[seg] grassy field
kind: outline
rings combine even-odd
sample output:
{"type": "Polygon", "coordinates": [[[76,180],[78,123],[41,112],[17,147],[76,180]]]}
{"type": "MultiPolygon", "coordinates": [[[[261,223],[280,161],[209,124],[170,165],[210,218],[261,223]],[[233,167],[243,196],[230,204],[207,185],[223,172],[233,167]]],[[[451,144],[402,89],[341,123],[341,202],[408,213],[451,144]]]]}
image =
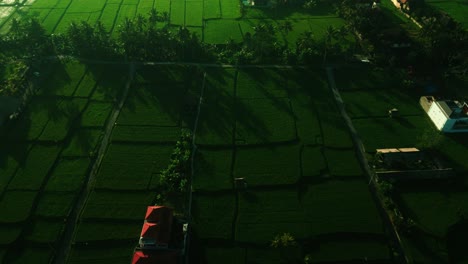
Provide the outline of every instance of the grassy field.
{"type": "Polygon", "coordinates": [[[434,0],[430,0],[426,2],[431,6],[442,11],[443,12],[449,15],[456,21],[460,23],[466,28],[468,28],[468,19],[466,15],[468,11],[468,1],[464,0],[460,0],[454,1],[456,0],[444,1],[434,0]]]}
{"type": "Polygon", "coordinates": [[[230,39],[241,41],[247,32],[253,32],[253,26],[259,23],[269,23],[278,28],[286,21],[291,22],[292,30],[285,32],[278,30],[277,36],[281,42],[286,43],[293,47],[297,38],[305,31],[311,31],[316,37],[324,34],[326,27],[332,25],[338,28],[344,25],[344,21],[337,17],[332,6],[324,4],[315,7],[311,10],[305,11],[301,9],[279,7],[274,9],[263,7],[256,8],[252,7],[242,7],[240,1],[232,0],[138,0],[134,1],[118,0],[107,1],[77,0],[35,0],[16,7],[0,7],[0,32],[7,32],[13,18],[24,19],[31,17],[37,18],[51,34],[65,32],[70,23],[75,22],[86,21],[91,24],[101,21],[110,32],[115,32],[120,24],[127,18],[133,18],[139,15],[147,16],[153,6],[160,13],[167,12],[170,26],[187,26],[190,30],[199,35],[200,39],[207,43],[222,44],[230,39]]]}

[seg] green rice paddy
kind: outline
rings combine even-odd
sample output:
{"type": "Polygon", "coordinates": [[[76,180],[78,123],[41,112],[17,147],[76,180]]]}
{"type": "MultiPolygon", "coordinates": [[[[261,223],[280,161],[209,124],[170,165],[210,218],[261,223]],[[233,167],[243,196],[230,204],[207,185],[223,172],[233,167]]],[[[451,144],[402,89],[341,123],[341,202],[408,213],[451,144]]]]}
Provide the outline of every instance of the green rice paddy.
{"type": "Polygon", "coordinates": [[[18,6],[0,6],[0,32],[7,32],[11,24],[13,18],[22,19],[33,17],[38,19],[44,26],[48,32],[57,34],[65,32],[71,23],[85,21],[91,24],[101,21],[110,32],[116,32],[126,18],[132,19],[139,15],[147,16],[150,10],[154,8],[161,13],[167,12],[169,25],[176,27],[185,26],[198,35],[201,40],[207,43],[222,44],[230,39],[241,41],[247,32],[253,32],[253,26],[259,23],[271,23],[278,27],[284,21],[288,20],[292,24],[293,30],[289,32],[277,33],[280,40],[293,46],[300,34],[306,31],[311,31],[317,36],[323,35],[327,26],[332,25],[339,28],[344,25],[343,20],[337,17],[331,6],[318,7],[306,12],[297,12],[297,9],[287,8],[280,8],[272,9],[264,7],[256,8],[242,7],[240,1],[234,0],[136,0],[129,1],[123,0],[100,1],[84,0],[37,0],[33,1],[26,1],[18,6]]]}

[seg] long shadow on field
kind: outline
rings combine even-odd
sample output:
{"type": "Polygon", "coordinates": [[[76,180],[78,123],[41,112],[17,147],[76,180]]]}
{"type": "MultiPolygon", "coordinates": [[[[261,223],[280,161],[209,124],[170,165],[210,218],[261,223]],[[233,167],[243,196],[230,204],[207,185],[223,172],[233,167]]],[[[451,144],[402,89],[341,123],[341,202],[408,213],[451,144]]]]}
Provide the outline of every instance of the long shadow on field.
{"type": "MultiPolygon", "coordinates": [[[[198,96],[201,89],[202,74],[195,67],[171,66],[166,66],[162,67],[156,66],[144,66],[138,70],[134,79],[135,84],[131,89],[129,96],[126,101],[125,108],[132,112],[137,111],[137,104],[146,105],[154,109],[158,109],[161,114],[168,115],[174,125],[180,125],[193,127],[198,101],[198,96]]],[[[161,125],[169,125],[166,123],[161,125]]]]}

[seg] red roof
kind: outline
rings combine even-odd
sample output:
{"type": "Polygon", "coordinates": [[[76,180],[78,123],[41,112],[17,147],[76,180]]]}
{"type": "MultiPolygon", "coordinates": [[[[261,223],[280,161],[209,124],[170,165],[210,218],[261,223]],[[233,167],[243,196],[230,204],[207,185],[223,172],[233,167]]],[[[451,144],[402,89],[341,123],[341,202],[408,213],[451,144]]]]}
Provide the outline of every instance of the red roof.
{"type": "Polygon", "coordinates": [[[158,222],[162,219],[170,218],[172,222],[173,213],[172,209],[164,206],[148,206],[145,218],[148,222],[158,222]]]}
{"type": "Polygon", "coordinates": [[[142,228],[142,229],[140,237],[144,237],[157,238],[160,230],[160,226],[156,223],[153,223],[145,222],[142,228]]]}
{"type": "Polygon", "coordinates": [[[132,263],[133,264],[177,264],[177,253],[172,251],[152,251],[151,254],[146,253],[141,251],[135,251],[133,256],[132,263]]]}
{"type": "Polygon", "coordinates": [[[155,239],[158,243],[162,243],[169,244],[171,237],[172,226],[173,218],[173,212],[170,208],[163,206],[148,206],[144,224],[141,233],[141,237],[147,238],[151,238],[155,239]]]}

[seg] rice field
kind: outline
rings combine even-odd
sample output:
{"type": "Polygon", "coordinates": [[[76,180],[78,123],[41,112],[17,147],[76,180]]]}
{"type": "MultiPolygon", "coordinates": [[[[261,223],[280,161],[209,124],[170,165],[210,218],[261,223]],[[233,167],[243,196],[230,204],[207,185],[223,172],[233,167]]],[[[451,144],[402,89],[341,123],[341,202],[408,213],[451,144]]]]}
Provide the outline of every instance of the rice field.
{"type": "Polygon", "coordinates": [[[113,107],[111,102],[93,100],[90,95],[97,90],[96,83],[105,81],[98,72],[105,71],[118,72],[112,67],[105,69],[100,66],[84,65],[74,61],[50,63],[41,73],[42,80],[38,94],[28,106],[24,114],[7,128],[0,129],[0,144],[2,148],[0,156],[0,253],[0,263],[48,263],[54,259],[68,218],[79,194],[88,178],[91,165],[95,158],[94,152],[101,141],[100,137],[109,114],[113,107]],[[21,241],[21,248],[11,249],[11,245],[21,241]]]}
{"type": "Polygon", "coordinates": [[[363,68],[346,72],[342,69],[335,71],[335,77],[347,110],[367,152],[371,155],[378,149],[385,148],[416,147],[422,149],[433,144],[439,157],[449,167],[453,167],[460,176],[457,180],[449,181],[445,180],[419,181],[396,184],[396,202],[403,214],[414,221],[420,232],[403,236],[403,244],[410,259],[416,263],[429,263],[435,260],[441,263],[461,261],[463,253],[455,244],[464,244],[467,240],[460,235],[454,235],[453,229],[459,222],[463,226],[462,218],[468,211],[465,205],[468,204],[468,189],[466,185],[466,162],[462,162],[458,155],[468,152],[468,143],[464,134],[456,135],[440,134],[419,104],[419,97],[405,90],[401,83],[401,76],[397,74],[392,74],[393,80],[388,79],[384,73],[379,70],[363,68]],[[386,113],[391,108],[397,108],[400,112],[400,118],[389,118],[386,113]]]}
{"type": "Polygon", "coordinates": [[[17,6],[0,6],[0,32],[4,33],[8,31],[13,18],[22,19],[33,17],[38,19],[44,26],[49,33],[64,33],[72,22],[78,23],[82,21],[86,21],[91,24],[101,21],[110,32],[116,32],[126,18],[132,19],[139,15],[147,16],[150,10],[154,7],[161,14],[166,13],[168,18],[167,25],[174,27],[186,26],[206,43],[215,44],[222,44],[231,39],[241,42],[247,32],[253,32],[253,26],[259,23],[269,23],[278,28],[285,21],[291,22],[292,30],[287,32],[278,32],[277,36],[282,43],[289,43],[292,47],[297,39],[304,31],[311,31],[316,36],[323,35],[327,26],[332,25],[339,28],[344,25],[343,21],[334,14],[333,7],[327,5],[319,6],[312,10],[304,12],[297,12],[297,8],[278,8],[272,9],[264,7],[256,8],[242,6],[241,1],[235,0],[134,0],[130,1],[124,0],[96,1],[87,0],[31,0],[17,6]]]}

